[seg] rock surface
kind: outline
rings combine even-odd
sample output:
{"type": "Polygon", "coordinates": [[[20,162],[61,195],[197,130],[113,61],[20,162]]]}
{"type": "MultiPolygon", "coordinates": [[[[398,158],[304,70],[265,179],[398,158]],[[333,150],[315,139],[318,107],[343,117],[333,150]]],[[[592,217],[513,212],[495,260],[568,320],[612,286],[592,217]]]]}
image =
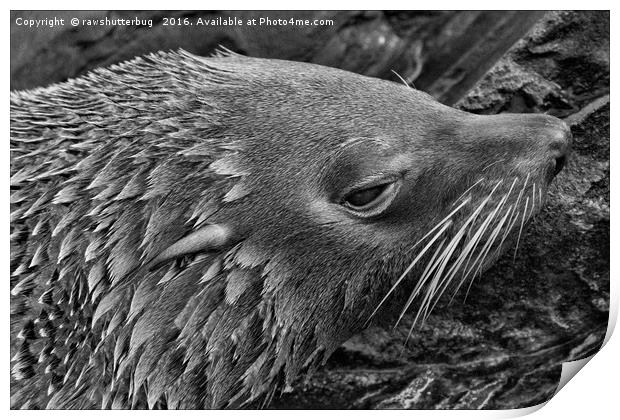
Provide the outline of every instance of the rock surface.
{"type": "Polygon", "coordinates": [[[542,16],[543,12],[477,11],[170,11],[151,11],[21,12],[11,13],[11,89],[25,89],[63,81],[97,67],[107,66],[155,51],[181,48],[199,55],[211,55],[219,45],[249,56],[311,62],[344,69],[367,75],[399,81],[401,76],[408,81],[416,80],[416,87],[429,91],[443,101],[461,97],[493,64],[515,42],[542,16]],[[17,24],[18,19],[43,19],[53,17],[64,20],[64,26],[28,28],[17,24]],[[115,25],[92,25],[91,21],[135,18],[142,20],[147,26],[115,25]],[[295,20],[307,20],[317,24],[299,25],[295,20]],[[69,24],[71,18],[77,18],[80,23],[74,27],[69,24]],[[248,27],[247,22],[253,18],[258,25],[248,27]],[[227,22],[242,22],[242,25],[231,25],[227,22]],[[287,23],[273,24],[279,20],[287,23]]]}
{"type": "MultiPolygon", "coordinates": [[[[538,404],[553,396],[561,371],[561,362],[589,356],[599,348],[606,332],[609,300],[609,12],[551,12],[545,17],[501,59],[480,64],[491,71],[455,106],[477,113],[520,112],[546,112],[565,119],[572,127],[574,139],[572,160],[555,182],[544,211],[531,223],[514,259],[511,251],[472,285],[469,293],[459,292],[452,303],[442,301],[428,320],[408,338],[411,319],[393,330],[372,328],[347,342],[332,357],[325,368],[273,400],[269,408],[519,408],[538,404]]],[[[432,77],[425,73],[434,54],[482,18],[478,12],[298,12],[296,16],[334,19],[335,25],[290,30],[282,35],[282,27],[255,32],[244,29],[219,27],[204,33],[181,26],[162,26],[163,12],[81,12],[81,17],[153,17],[154,28],[54,28],[41,32],[11,29],[11,89],[23,89],[62,81],[96,67],[112,64],[151,51],[181,47],[205,56],[220,44],[249,55],[317,62],[375,76],[399,80],[390,70],[395,70],[418,88],[441,85],[443,75],[432,77]]],[[[249,12],[176,12],[164,14],[173,17],[249,16],[249,12]]],[[[448,102],[463,96],[454,90],[451,96],[442,98],[448,102]]]]}

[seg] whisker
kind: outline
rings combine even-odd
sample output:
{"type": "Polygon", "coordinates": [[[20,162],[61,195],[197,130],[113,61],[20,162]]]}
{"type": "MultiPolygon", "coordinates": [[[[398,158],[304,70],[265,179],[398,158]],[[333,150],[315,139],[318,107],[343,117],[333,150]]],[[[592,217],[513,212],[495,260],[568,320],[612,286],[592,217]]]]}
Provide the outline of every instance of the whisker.
{"type": "MultiPolygon", "coordinates": [[[[442,283],[442,287],[438,295],[439,296],[443,295],[443,294],[447,288],[451,283],[453,278],[458,272],[466,258],[471,258],[471,254],[474,249],[475,242],[471,239],[465,246],[461,252],[461,253],[447,274],[446,277],[442,283]]],[[[430,311],[432,311],[439,300],[438,298],[430,311]]]]}
{"type": "MultiPolygon", "coordinates": [[[[428,277],[442,260],[440,258],[436,258],[438,253],[443,247],[439,246],[437,251],[433,257],[432,261],[435,261],[430,269],[425,270],[424,277],[418,284],[422,284],[426,281],[426,277],[428,277]]],[[[418,320],[422,312],[422,306],[417,312],[409,330],[405,343],[406,344],[415,326],[418,322],[418,320]]],[[[411,304],[417,294],[412,293],[409,298],[406,305],[401,314],[399,320],[400,321],[406,312],[408,308],[411,304]]],[[[426,314],[422,321],[423,323],[426,319],[426,314]]],[[[441,245],[446,241],[444,240],[441,245]]]]}
{"type": "Polygon", "coordinates": [[[391,69],[392,72],[405,84],[408,88],[413,89],[405,79],[398,74],[395,70],[391,69]]]}
{"type": "MultiPolygon", "coordinates": [[[[471,244],[475,247],[480,238],[480,235],[483,231],[485,227],[486,229],[485,224],[486,220],[490,220],[487,218],[476,232],[471,241],[476,241],[471,244]]],[[[480,208],[487,203],[498,186],[500,185],[501,181],[496,184],[495,187],[483,202],[480,208]]],[[[465,265],[465,271],[466,271],[472,256],[473,256],[473,252],[469,254],[467,262],[465,265]]],[[[472,223],[468,232],[468,237],[471,237],[471,233],[473,226],[474,228],[474,223],[472,223]]],[[[465,276],[464,274],[462,281],[464,280],[465,276]]]]}
{"type": "MultiPolygon", "coordinates": [[[[506,229],[498,246],[497,251],[497,255],[499,255],[500,250],[512,227],[510,222],[514,223],[511,214],[510,219],[507,229],[506,229]]],[[[512,205],[510,205],[508,211],[507,209],[506,215],[508,215],[508,213],[514,213],[516,206],[512,205]]]]}
{"type": "Polygon", "coordinates": [[[452,221],[447,221],[444,225],[416,257],[413,261],[405,270],[398,279],[385,296],[380,302],[372,313],[369,317],[369,321],[373,317],[382,305],[398,286],[405,277],[428,250],[432,245],[445,231],[452,223],[452,221]]]}
{"type": "MultiPolygon", "coordinates": [[[[514,226],[520,214],[520,211],[517,211],[513,218],[512,216],[511,219],[511,221],[508,228],[506,234],[505,232],[505,237],[507,236],[514,226]]],[[[515,207],[513,211],[517,209],[516,204],[515,207]]]]}
{"type": "Polygon", "coordinates": [[[510,220],[508,229],[506,231],[502,239],[502,243],[503,243],[512,229],[520,213],[517,209],[523,193],[527,184],[527,180],[529,179],[529,172],[528,175],[524,184],[518,195],[518,196],[514,204],[513,213],[510,220]]]}
{"type": "Polygon", "coordinates": [[[527,182],[528,182],[530,175],[529,171],[528,173],[525,180],[524,185],[524,189],[525,187],[526,185],[527,187],[527,182]]]}
{"type": "Polygon", "coordinates": [[[446,216],[446,217],[436,224],[436,226],[431,229],[428,233],[412,246],[411,249],[415,248],[420,243],[429,236],[439,227],[445,222],[450,219],[453,215],[470,201],[470,198],[465,199],[460,205],[446,216]]]}
{"type": "MultiPolygon", "coordinates": [[[[436,251],[431,258],[424,271],[419,282],[418,281],[418,286],[426,280],[426,277],[430,275],[430,274],[441,260],[436,258],[437,257],[443,246],[445,242],[444,238],[439,244],[436,251]]],[[[413,301],[417,293],[414,291],[410,296],[405,304],[401,313],[394,327],[398,325],[402,319],[404,315],[413,301]]],[[[416,289],[419,290],[417,286],[416,289]]]]}
{"type": "Polygon", "coordinates": [[[516,176],[507,193],[505,193],[505,194],[500,202],[501,204],[501,206],[498,211],[500,211],[503,206],[507,201],[507,200],[511,193],[518,179],[516,176]]]}
{"type": "MultiPolygon", "coordinates": [[[[470,290],[476,275],[481,275],[481,271],[484,263],[493,243],[494,243],[508,217],[509,211],[507,211],[504,216],[500,221],[492,233],[489,240],[481,252],[484,251],[484,254],[480,260],[478,267],[475,271],[473,275],[471,276],[469,284],[465,294],[464,301],[467,299],[470,290]]],[[[458,292],[458,289],[455,291],[458,292]]]]}
{"type": "MultiPolygon", "coordinates": [[[[456,199],[453,205],[454,209],[423,236],[411,249],[416,247],[432,235],[423,248],[406,268],[370,315],[369,320],[374,316],[414,267],[428,252],[433,245],[438,244],[401,311],[395,325],[399,325],[415,299],[425,290],[409,333],[420,320],[425,321],[436,306],[456,275],[462,271],[463,274],[450,301],[467,280],[470,280],[465,297],[466,298],[476,276],[481,275],[485,262],[492,250],[499,253],[507,237],[521,216],[521,221],[514,256],[515,260],[526,219],[531,218],[538,198],[538,203],[542,203],[543,196],[541,186],[532,182],[532,197],[526,197],[522,213],[519,208],[530,178],[528,173],[515,201],[506,206],[520,178],[515,176],[508,190],[476,229],[476,221],[503,181],[499,180],[487,196],[478,205],[457,231],[452,238],[439,239],[455,223],[451,218],[461,209],[471,202],[472,196],[466,197],[468,193],[486,179],[480,178],[456,199]]],[[[488,165],[484,169],[502,161],[499,160],[488,165]]]]}
{"type": "MultiPolygon", "coordinates": [[[[487,245],[484,245],[486,249],[478,265],[477,273],[481,272],[483,264],[492,246],[500,232],[508,216],[508,213],[506,213],[503,218],[499,221],[497,225],[493,231],[487,245]]],[[[474,278],[475,276],[477,274],[474,274],[474,278]]]]}
{"type": "Polygon", "coordinates": [[[482,172],[489,168],[490,167],[505,160],[506,159],[500,159],[484,167],[481,171],[482,172]]]}
{"type": "Polygon", "coordinates": [[[538,190],[539,188],[539,204],[542,208],[543,203],[542,190],[542,189],[539,185],[538,190]]]}
{"type": "MultiPolygon", "coordinates": [[[[525,181],[521,190],[517,198],[515,205],[515,210],[517,209],[520,201],[522,197],[524,191],[527,186],[527,183],[529,179],[530,174],[528,171],[525,181]]],[[[508,230],[512,229],[512,225],[513,226],[516,219],[520,213],[520,211],[518,211],[515,217],[515,220],[510,223],[510,229],[508,230]]],[[[516,250],[515,248],[515,253],[512,260],[516,259],[516,250]]],[[[527,205],[526,207],[523,215],[524,217],[527,210],[527,205]]],[[[520,234],[519,232],[519,236],[520,238],[520,234]]]]}
{"type": "MultiPolygon", "coordinates": [[[[474,241],[470,240],[463,249],[440,284],[441,289],[437,296],[442,295],[449,284],[458,271],[463,262],[468,256],[473,248],[474,241]]],[[[466,237],[464,233],[468,225],[473,225],[473,223],[482,209],[486,202],[485,200],[464,223],[453,239],[453,243],[456,245],[463,237],[466,237]]],[[[435,303],[429,312],[431,312],[439,299],[436,299],[435,303]]],[[[471,231],[471,226],[469,228],[471,231]]]]}
{"type": "Polygon", "coordinates": [[[517,199],[515,203],[515,208],[518,207],[518,204],[522,197],[524,191],[527,185],[527,182],[529,178],[529,172],[528,174],[522,188],[519,193],[517,199]]]}
{"type": "MultiPolygon", "coordinates": [[[[395,325],[400,323],[415,299],[423,293],[420,304],[409,332],[408,339],[418,321],[424,323],[437,305],[457,274],[463,273],[450,300],[452,301],[465,282],[470,281],[465,294],[465,300],[476,277],[481,275],[485,263],[492,252],[499,254],[505,241],[517,222],[521,218],[520,226],[514,254],[515,260],[526,220],[531,219],[537,203],[542,207],[543,195],[541,186],[533,182],[531,198],[526,192],[531,174],[528,173],[514,203],[510,199],[520,178],[515,176],[508,190],[501,198],[498,203],[476,228],[476,221],[502,182],[498,181],[492,190],[463,223],[451,239],[442,239],[406,302],[395,325]],[[521,209],[520,203],[524,197],[525,202],[521,209]]],[[[407,269],[388,293],[391,294],[412,267],[448,227],[444,223],[470,200],[471,196],[426,234],[422,241],[441,227],[440,231],[407,269]]],[[[454,202],[453,207],[476,186],[486,179],[481,178],[472,185],[454,202]]],[[[499,160],[488,165],[484,169],[502,161],[499,160]]]]}
{"type": "MultiPolygon", "coordinates": [[[[465,300],[467,297],[470,289],[474,279],[476,275],[481,274],[482,268],[488,254],[500,233],[502,228],[506,222],[508,218],[511,205],[504,215],[500,220],[492,232],[487,242],[481,251],[482,256],[478,264],[478,268],[474,272],[471,278],[467,291],[465,295],[465,300]]],[[[499,250],[501,247],[502,242],[501,241],[497,249],[499,250]]]]}
{"type": "Polygon", "coordinates": [[[467,257],[467,261],[464,266],[463,270],[463,274],[450,299],[449,304],[451,304],[458,291],[466,280],[469,273],[471,269],[467,270],[470,265],[471,258],[473,257],[476,248],[482,236],[483,230],[479,230],[472,239],[467,245],[466,251],[464,253],[467,257]]]}
{"type": "MultiPolygon", "coordinates": [[[[465,222],[451,241],[439,259],[432,268],[434,269],[438,265],[440,260],[442,262],[441,266],[437,269],[414,320],[412,327],[415,326],[423,311],[424,313],[423,320],[425,320],[430,312],[429,308],[436,294],[435,292],[440,286],[441,290],[438,296],[441,296],[447,284],[446,279],[450,275],[450,280],[456,271],[453,270],[454,266],[450,268],[445,277],[441,278],[449,261],[457,246],[463,237],[468,225],[472,224],[498,188],[502,182],[501,179],[465,222]]],[[[413,300],[417,296],[424,285],[430,272],[426,272],[419,281],[411,295],[407,303],[405,310],[406,311],[413,300]]],[[[457,263],[461,264],[467,254],[461,256],[457,259],[457,263]]],[[[505,198],[500,202],[500,206],[503,205],[505,198]]]]}
{"type": "Polygon", "coordinates": [[[470,191],[478,184],[484,180],[484,178],[481,178],[475,183],[471,186],[457,198],[452,206],[453,206],[463,197],[470,191]]]}
{"type": "Polygon", "coordinates": [[[443,284],[442,276],[448,263],[458,244],[463,236],[463,230],[460,230],[458,234],[453,238],[440,258],[442,262],[440,266],[435,270],[435,274],[427,290],[418,313],[420,313],[422,308],[424,308],[424,312],[423,321],[427,318],[429,312],[428,310],[433,298],[436,294],[435,292],[440,285],[443,284]]]}
{"type": "MultiPolygon", "coordinates": [[[[435,305],[432,306],[433,298],[436,294],[435,292],[445,269],[455,249],[463,235],[464,229],[462,229],[456,240],[454,238],[446,248],[440,257],[436,258],[436,261],[431,269],[426,276],[426,278],[420,281],[419,285],[424,284],[426,280],[434,270],[435,273],[427,290],[410,328],[405,343],[406,343],[411,335],[415,326],[422,315],[422,323],[425,322],[435,305]]],[[[400,318],[402,318],[415,296],[413,293],[409,298],[407,307],[403,311],[400,318]]],[[[439,296],[435,301],[435,304],[439,300],[439,296]]]]}
{"type": "Polygon", "coordinates": [[[515,177],[512,184],[511,185],[510,189],[509,190],[506,195],[509,196],[511,193],[514,187],[514,186],[518,180],[518,177],[515,177]]]}
{"type": "MultiPolygon", "coordinates": [[[[478,228],[477,235],[480,233],[479,240],[480,240],[483,232],[487,230],[488,227],[495,218],[497,213],[503,205],[507,197],[506,194],[495,208],[487,217],[479,229],[478,228]]],[[[479,260],[483,252],[491,239],[491,236],[489,238],[478,255],[478,256],[474,261],[469,269],[464,276],[465,279],[474,268],[479,260]]],[[[475,271],[474,274],[475,277],[475,271]]]]}
{"type": "MultiPolygon", "coordinates": [[[[518,198],[516,203],[514,205],[510,205],[507,214],[510,212],[510,220],[508,224],[509,224],[509,226],[512,221],[513,216],[516,209],[519,198],[518,198]]],[[[510,231],[510,229],[507,229],[502,237],[502,239],[497,249],[497,254],[498,256],[501,249],[501,247],[504,242],[510,231]]],[[[518,176],[514,178],[513,183],[506,196],[510,196],[511,193],[514,186],[518,180],[518,176]]]]}
{"type": "Polygon", "coordinates": [[[513,261],[516,260],[516,257],[520,240],[520,239],[525,221],[527,211],[529,202],[529,198],[526,198],[525,207],[523,213],[523,215],[518,237],[513,258],[513,261]]]}
{"type": "Polygon", "coordinates": [[[530,213],[528,217],[528,219],[531,219],[535,205],[536,200],[535,197],[536,183],[533,183],[532,186],[532,200],[531,204],[530,213]]]}

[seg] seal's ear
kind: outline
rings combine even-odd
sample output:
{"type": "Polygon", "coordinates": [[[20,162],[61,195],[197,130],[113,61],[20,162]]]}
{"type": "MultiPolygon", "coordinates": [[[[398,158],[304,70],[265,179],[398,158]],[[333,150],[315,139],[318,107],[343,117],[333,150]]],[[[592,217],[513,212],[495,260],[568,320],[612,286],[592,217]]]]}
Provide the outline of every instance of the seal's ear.
{"type": "Polygon", "coordinates": [[[163,251],[149,262],[148,267],[151,269],[166,261],[188,254],[195,253],[200,251],[217,250],[229,243],[232,237],[232,233],[230,228],[224,225],[212,224],[201,228],[180,239],[163,251]]]}

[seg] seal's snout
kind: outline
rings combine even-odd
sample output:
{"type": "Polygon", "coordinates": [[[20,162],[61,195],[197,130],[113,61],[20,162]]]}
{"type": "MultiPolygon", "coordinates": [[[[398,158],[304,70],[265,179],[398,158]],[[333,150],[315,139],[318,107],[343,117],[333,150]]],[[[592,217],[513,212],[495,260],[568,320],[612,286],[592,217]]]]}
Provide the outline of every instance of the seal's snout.
{"type": "Polygon", "coordinates": [[[546,143],[547,152],[549,153],[553,166],[553,177],[557,176],[565,166],[571,149],[572,135],[569,126],[564,122],[554,117],[545,116],[544,139],[546,143]]]}
{"type": "Polygon", "coordinates": [[[561,171],[564,167],[566,162],[566,154],[560,156],[555,159],[554,176],[557,176],[561,171]]]}
{"type": "Polygon", "coordinates": [[[566,165],[570,153],[572,138],[570,128],[564,121],[552,116],[541,114],[512,114],[506,113],[472,118],[464,131],[466,139],[478,150],[483,149],[485,161],[491,160],[488,156],[497,157],[512,156],[512,164],[514,168],[527,176],[527,173],[540,170],[546,173],[546,179],[549,183],[566,165]]]}

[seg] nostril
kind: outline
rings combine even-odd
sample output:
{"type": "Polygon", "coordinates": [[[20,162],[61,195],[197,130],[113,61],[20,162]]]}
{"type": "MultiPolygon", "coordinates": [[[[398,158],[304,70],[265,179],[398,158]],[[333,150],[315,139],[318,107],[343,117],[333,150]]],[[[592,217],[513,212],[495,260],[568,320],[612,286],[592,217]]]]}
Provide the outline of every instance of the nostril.
{"type": "Polygon", "coordinates": [[[566,163],[566,156],[564,155],[561,156],[555,159],[555,165],[554,172],[554,176],[556,176],[561,172],[564,167],[566,163]]]}
{"type": "Polygon", "coordinates": [[[554,177],[560,173],[566,165],[570,152],[572,140],[572,134],[569,126],[559,120],[555,120],[556,123],[547,135],[549,150],[554,160],[552,161],[555,164],[553,169],[554,177]]]}

